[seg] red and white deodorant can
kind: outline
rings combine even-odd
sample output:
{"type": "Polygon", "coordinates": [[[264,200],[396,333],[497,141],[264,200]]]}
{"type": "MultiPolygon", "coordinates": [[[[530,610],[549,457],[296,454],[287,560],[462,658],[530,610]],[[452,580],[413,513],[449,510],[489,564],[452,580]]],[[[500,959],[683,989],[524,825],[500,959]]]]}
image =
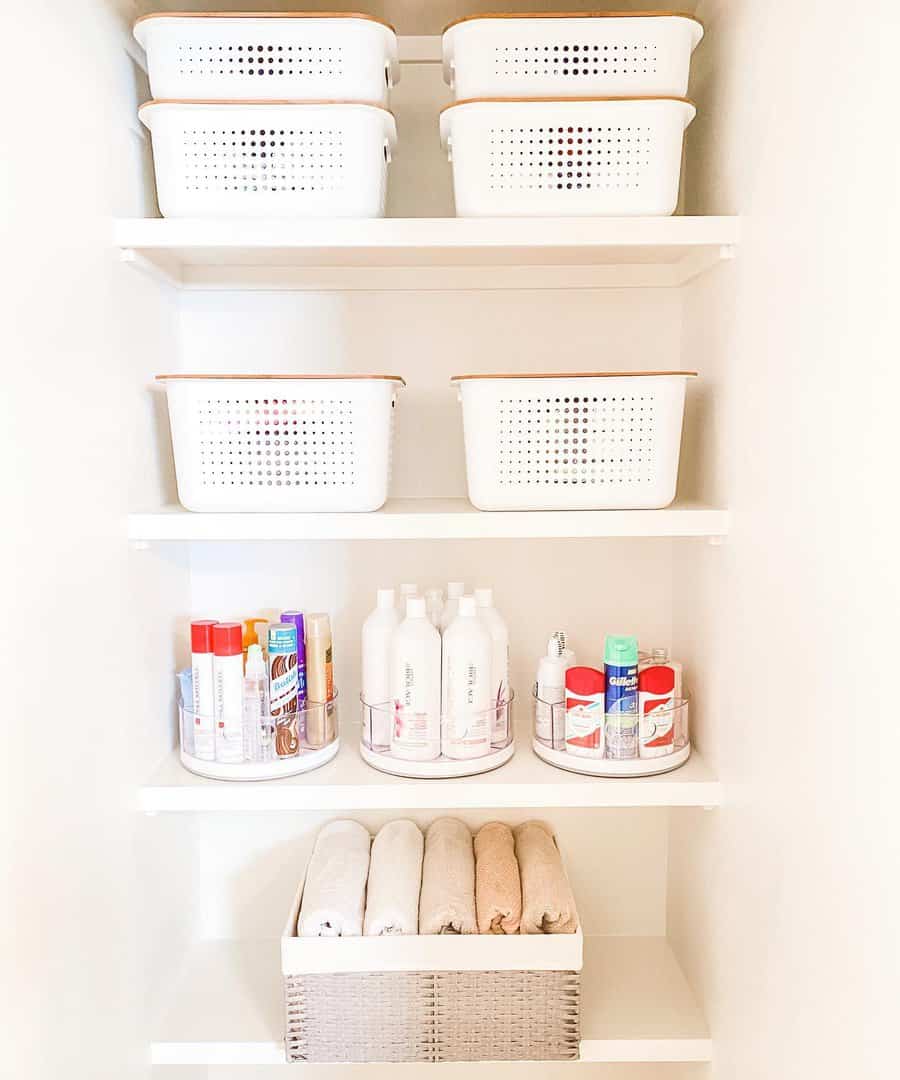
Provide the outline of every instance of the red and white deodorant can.
{"type": "Polygon", "coordinates": [[[589,667],[571,667],[566,672],[566,709],[565,750],[573,755],[594,758],[603,758],[605,750],[604,728],[605,710],[605,676],[603,672],[589,667]]]}
{"type": "Polygon", "coordinates": [[[674,729],[676,690],[676,670],[668,662],[643,668],[638,677],[639,703],[639,752],[641,758],[654,758],[671,754],[674,750],[674,729]]]}

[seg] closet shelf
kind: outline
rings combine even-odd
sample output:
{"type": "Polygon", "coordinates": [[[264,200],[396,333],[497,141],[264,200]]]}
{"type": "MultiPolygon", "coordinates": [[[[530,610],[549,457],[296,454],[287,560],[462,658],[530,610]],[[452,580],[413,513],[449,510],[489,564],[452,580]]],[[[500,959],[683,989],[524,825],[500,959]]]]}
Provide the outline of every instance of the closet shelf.
{"type": "MultiPolygon", "coordinates": [[[[278,941],[240,942],[204,942],[189,951],[179,979],[166,983],[166,1003],[151,1046],[151,1065],[286,1065],[282,1044],[283,1018],[278,941]]],[[[712,1045],[704,1018],[667,940],[660,937],[586,937],[584,957],[581,1062],[702,1062],[711,1060],[712,1045]]]]}
{"type": "Polygon", "coordinates": [[[157,512],[131,514],[128,518],[128,537],[131,542],[180,541],[470,539],[645,537],[723,537],[728,531],[728,511],[691,502],[677,502],[663,510],[479,512],[464,498],[390,500],[382,510],[372,513],[193,513],[174,506],[157,512]]]}
{"type": "Polygon", "coordinates": [[[179,288],[202,289],[396,290],[633,287],[677,287],[733,254],[739,239],[739,218],[731,216],[674,216],[645,218],[416,218],[298,220],[120,219],[114,223],[114,241],[125,261],[179,288]]]}
{"type": "Polygon", "coordinates": [[[313,772],[293,778],[251,783],[231,783],[205,779],[186,772],[174,750],[140,792],[140,806],[145,813],[176,812],[319,810],[326,811],[456,809],[651,807],[716,807],[723,803],[722,787],[696,750],[685,765],[670,773],[647,778],[605,779],[564,772],[538,760],[522,736],[513,760],[494,772],[462,779],[425,781],[396,778],[380,773],[364,764],[349,733],[334,761],[313,772]]]}

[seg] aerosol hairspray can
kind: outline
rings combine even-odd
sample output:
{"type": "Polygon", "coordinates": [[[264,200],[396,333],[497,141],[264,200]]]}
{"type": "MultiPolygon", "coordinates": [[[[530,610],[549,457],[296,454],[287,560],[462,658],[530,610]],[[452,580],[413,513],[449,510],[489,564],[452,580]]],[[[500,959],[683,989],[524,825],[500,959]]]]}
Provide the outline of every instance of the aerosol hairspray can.
{"type": "Polygon", "coordinates": [[[297,637],[296,660],[297,675],[298,727],[298,735],[302,743],[306,736],[305,725],[305,714],[307,695],[305,633],[304,614],[299,611],[292,610],[281,613],[281,623],[295,626],[297,637]]]}
{"type": "Polygon", "coordinates": [[[268,663],[270,712],[275,724],[275,751],[277,759],[297,756],[300,746],[297,727],[298,689],[297,654],[297,628],[292,624],[280,623],[269,626],[268,637],[268,663]]]}

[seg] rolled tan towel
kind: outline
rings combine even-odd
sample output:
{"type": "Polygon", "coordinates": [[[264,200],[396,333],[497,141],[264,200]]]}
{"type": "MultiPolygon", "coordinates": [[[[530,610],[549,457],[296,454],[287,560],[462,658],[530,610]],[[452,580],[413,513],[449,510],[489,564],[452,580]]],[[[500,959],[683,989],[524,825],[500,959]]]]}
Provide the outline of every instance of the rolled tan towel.
{"type": "Polygon", "coordinates": [[[435,934],[473,934],[477,932],[475,905],[475,866],[472,836],[467,826],[457,819],[441,818],[432,823],[426,832],[419,914],[419,931],[420,935],[435,934]]]}
{"type": "Polygon", "coordinates": [[[499,822],[492,822],[483,826],[476,835],[474,842],[476,883],[475,888],[476,909],[478,932],[482,934],[518,934],[522,912],[522,890],[513,834],[509,826],[499,822]]]}
{"type": "Polygon", "coordinates": [[[574,933],[578,927],[578,919],[574,899],[554,837],[547,827],[539,822],[533,821],[524,823],[515,829],[515,848],[522,884],[522,907],[521,932],[526,934],[547,933],[574,933]]]}

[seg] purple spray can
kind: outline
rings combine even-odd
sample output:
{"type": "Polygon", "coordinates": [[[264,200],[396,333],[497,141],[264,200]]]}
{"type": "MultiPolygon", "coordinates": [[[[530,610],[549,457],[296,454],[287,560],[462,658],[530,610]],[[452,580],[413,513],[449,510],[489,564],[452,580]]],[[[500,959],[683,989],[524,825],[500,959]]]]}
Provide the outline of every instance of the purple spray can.
{"type": "Polygon", "coordinates": [[[281,612],[281,621],[295,626],[297,631],[297,657],[298,691],[299,736],[303,742],[306,736],[305,726],[305,711],[307,698],[306,681],[306,657],[304,616],[301,611],[292,611],[281,612]]]}

